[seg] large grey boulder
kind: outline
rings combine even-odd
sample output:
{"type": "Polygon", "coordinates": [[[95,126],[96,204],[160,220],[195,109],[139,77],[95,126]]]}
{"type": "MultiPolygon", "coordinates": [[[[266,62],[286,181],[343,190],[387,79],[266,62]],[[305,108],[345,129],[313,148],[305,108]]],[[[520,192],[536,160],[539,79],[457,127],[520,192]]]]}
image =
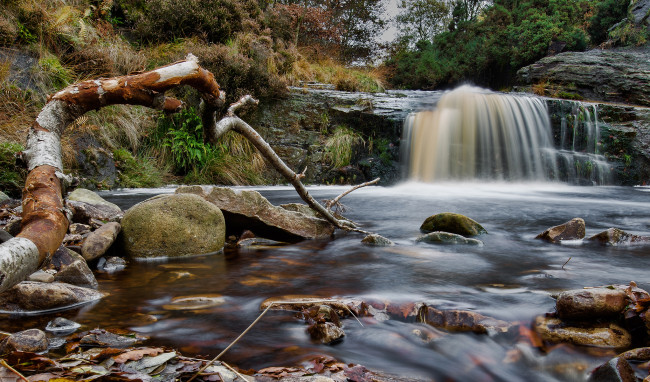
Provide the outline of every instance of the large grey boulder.
{"type": "Polygon", "coordinates": [[[216,206],[197,195],[189,194],[173,194],[169,195],[160,195],[141,202],[126,211],[122,220],[122,241],[126,253],[130,256],[138,258],[177,257],[209,253],[221,250],[224,244],[226,227],[223,214],[216,206]]]}
{"type": "Polygon", "coordinates": [[[194,194],[200,196],[222,210],[227,223],[228,235],[238,235],[245,230],[250,230],[258,236],[280,241],[293,242],[305,239],[328,238],[333,234],[334,228],[331,224],[324,220],[295,211],[290,211],[280,207],[274,206],[257,191],[247,190],[239,190],[223,187],[201,186],[185,186],[177,189],[176,193],[180,195],[187,194],[194,194]]]}

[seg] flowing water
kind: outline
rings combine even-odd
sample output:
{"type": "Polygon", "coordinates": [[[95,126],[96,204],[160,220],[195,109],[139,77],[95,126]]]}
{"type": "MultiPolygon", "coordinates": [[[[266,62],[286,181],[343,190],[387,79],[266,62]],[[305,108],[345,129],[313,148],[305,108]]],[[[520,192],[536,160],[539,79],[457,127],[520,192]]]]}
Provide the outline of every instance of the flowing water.
{"type": "MultiPolygon", "coordinates": [[[[123,272],[97,274],[101,290],[111,294],[90,307],[58,313],[84,325],[82,329],[124,327],[150,337],[149,345],[169,345],[189,355],[216,356],[260,314],[260,303],[267,298],[289,294],[305,294],[325,297],[355,297],[370,301],[389,302],[394,305],[421,302],[440,308],[469,310],[529,327],[534,317],[554,310],[553,293],[569,289],[636,281],[641,288],[650,289],[648,246],[601,246],[579,241],[557,246],[533,238],[545,229],[578,216],[586,219],[587,237],[613,226],[631,233],[647,235],[650,231],[650,187],[581,187],[552,183],[470,183],[431,184],[408,183],[389,188],[369,187],[357,190],[342,200],[348,209],[347,216],[370,230],[390,238],[398,245],[381,249],[361,244],[359,234],[337,234],[335,240],[309,241],[278,247],[246,248],[219,254],[162,262],[131,262],[123,272]],[[415,242],[421,222],[430,215],[446,211],[465,214],[480,222],[490,234],[481,236],[484,246],[441,246],[415,242]],[[174,310],[168,307],[173,298],[195,295],[222,295],[224,304],[200,310],[174,310]]],[[[381,322],[368,318],[362,319],[363,327],[353,319],[344,319],[345,339],[336,345],[313,344],[306,331],[306,325],[290,312],[269,312],[238,344],[225,354],[224,360],[244,368],[297,364],[315,354],[327,354],[347,363],[357,363],[393,374],[437,380],[480,381],[514,381],[583,380],[588,371],[612,357],[616,352],[566,346],[549,347],[545,353],[531,347],[517,335],[500,336],[451,333],[426,344],[412,330],[425,328],[411,319],[393,319],[381,322]]],[[[145,198],[174,189],[113,191],[101,195],[125,208],[145,198]]],[[[274,204],[300,201],[294,190],[285,186],[258,189],[274,204]]],[[[14,326],[41,327],[56,315],[4,319],[0,322],[5,328],[14,326]]],[[[345,187],[311,187],[310,192],[319,200],[337,196],[345,187]]]]}
{"type": "Polygon", "coordinates": [[[409,114],[405,122],[402,149],[402,162],[406,165],[408,178],[428,182],[443,180],[456,180],[479,179],[516,181],[527,180],[539,181],[550,180],[560,180],[568,182],[588,182],[592,184],[607,184],[611,183],[610,166],[599,152],[599,124],[596,105],[584,105],[576,102],[570,103],[571,107],[562,113],[558,147],[554,145],[549,114],[545,100],[531,95],[511,95],[469,86],[463,86],[443,95],[432,109],[409,114]]]}

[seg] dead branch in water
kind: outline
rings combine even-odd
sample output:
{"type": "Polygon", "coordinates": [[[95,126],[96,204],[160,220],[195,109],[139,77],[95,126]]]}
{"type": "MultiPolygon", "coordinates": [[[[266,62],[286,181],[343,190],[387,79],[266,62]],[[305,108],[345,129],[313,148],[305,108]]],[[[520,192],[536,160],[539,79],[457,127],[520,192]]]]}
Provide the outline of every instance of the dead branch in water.
{"type": "Polygon", "coordinates": [[[333,199],[326,202],[326,206],[327,210],[331,211],[332,206],[336,206],[337,208],[341,208],[340,199],[352,192],[360,188],[378,183],[381,179],[379,178],[374,179],[374,180],[357,185],[354,186],[348,190],[339,195],[333,199]]]}

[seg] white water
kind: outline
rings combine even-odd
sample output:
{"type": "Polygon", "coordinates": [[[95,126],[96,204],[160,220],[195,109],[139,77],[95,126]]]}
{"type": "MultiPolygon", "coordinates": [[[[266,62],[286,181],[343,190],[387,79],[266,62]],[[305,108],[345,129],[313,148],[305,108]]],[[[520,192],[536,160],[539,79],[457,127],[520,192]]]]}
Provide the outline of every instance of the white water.
{"type": "Polygon", "coordinates": [[[405,119],[402,158],[408,168],[407,175],[410,180],[429,182],[444,180],[459,180],[482,179],[514,181],[534,181],[561,180],[570,182],[587,181],[593,184],[609,184],[609,168],[604,157],[597,154],[599,132],[596,106],[587,107],[581,106],[568,111],[574,123],[568,128],[566,116],[562,117],[561,140],[559,150],[554,147],[550,120],[545,101],[537,97],[504,94],[469,86],[463,86],[442,96],[435,109],[411,114],[405,119]]]}

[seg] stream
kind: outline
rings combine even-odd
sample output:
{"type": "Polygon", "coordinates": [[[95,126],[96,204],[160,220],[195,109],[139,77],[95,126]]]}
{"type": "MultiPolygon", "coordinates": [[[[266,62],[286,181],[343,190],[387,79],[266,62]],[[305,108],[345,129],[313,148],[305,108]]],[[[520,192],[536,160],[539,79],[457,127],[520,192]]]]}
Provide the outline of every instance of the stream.
{"type": "MultiPolygon", "coordinates": [[[[613,226],[633,234],[646,235],[650,232],[650,187],[582,187],[553,183],[481,183],[425,184],[407,183],[388,188],[367,186],[342,199],[349,218],[397,243],[395,247],[370,247],[360,243],[360,234],[337,233],[333,240],[309,241],[283,246],[242,248],[215,255],[154,262],[130,262],[123,272],[97,274],[100,290],[110,294],[93,305],[58,313],[83,325],[82,330],[96,328],[127,328],[150,338],[145,345],[174,347],[189,356],[213,357],[230,344],[260,313],[260,302],[270,297],[295,294],[329,297],[351,297],[394,304],[422,302],[440,309],[464,309],[529,327],[535,316],[554,311],[553,293],[574,288],[636,282],[642,288],[650,290],[648,246],[603,246],[580,241],[559,245],[536,240],[535,236],[547,228],[581,216],[586,222],[588,237],[613,226]],[[430,215],[446,211],[464,214],[481,223],[490,234],[481,236],[484,246],[443,246],[415,242],[421,223],[430,215]],[[222,305],[200,310],[171,310],[168,305],[174,297],[217,294],[225,299],[222,305]]],[[[351,317],[342,321],[346,335],[340,343],[325,346],[311,341],[304,322],[288,311],[271,311],[222,358],[243,369],[294,365],[316,355],[325,354],[347,363],[356,363],[397,376],[450,381],[584,381],[590,370],[614,356],[616,351],[560,345],[547,348],[545,353],[519,342],[516,335],[498,336],[452,333],[425,344],[412,330],[424,327],[412,319],[379,321],[363,317],[363,326],[351,317]]],[[[156,194],[173,192],[173,188],[105,191],[101,196],[125,208],[156,194]]],[[[274,204],[300,201],[292,187],[254,187],[274,204]]],[[[42,327],[56,315],[2,318],[2,327],[42,327]]],[[[308,188],[317,200],[332,198],[348,188],[319,186],[308,188]]]]}

